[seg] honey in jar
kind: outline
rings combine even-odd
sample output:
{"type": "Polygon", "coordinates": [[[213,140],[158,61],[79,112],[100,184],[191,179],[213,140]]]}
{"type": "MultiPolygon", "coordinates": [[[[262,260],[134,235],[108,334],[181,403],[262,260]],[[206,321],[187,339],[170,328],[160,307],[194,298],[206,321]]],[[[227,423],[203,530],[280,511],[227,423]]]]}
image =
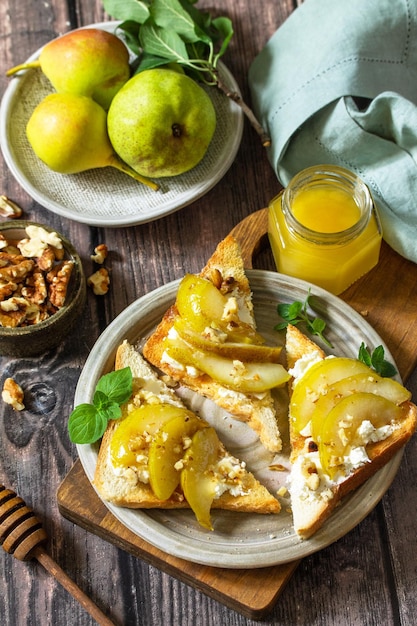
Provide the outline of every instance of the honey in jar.
{"type": "Polygon", "coordinates": [[[270,202],[268,218],[268,233],[277,269],[280,273],[303,279],[324,288],[334,294],[340,294],[354,282],[374,267],[378,262],[382,237],[381,227],[375,206],[369,189],[361,179],[349,170],[336,166],[322,165],[308,168],[297,174],[283,191],[270,202]]]}

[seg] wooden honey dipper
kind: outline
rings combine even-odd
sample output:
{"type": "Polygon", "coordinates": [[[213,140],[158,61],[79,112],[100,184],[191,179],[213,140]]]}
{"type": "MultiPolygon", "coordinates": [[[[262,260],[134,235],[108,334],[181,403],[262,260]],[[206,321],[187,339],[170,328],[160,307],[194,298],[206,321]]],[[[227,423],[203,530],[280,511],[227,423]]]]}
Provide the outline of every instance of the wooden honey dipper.
{"type": "Polygon", "coordinates": [[[97,606],[67,575],[59,566],[46,552],[43,545],[47,539],[47,534],[31,509],[26,505],[24,501],[13,492],[0,485],[0,542],[5,551],[22,561],[27,561],[35,558],[90,614],[98,623],[104,626],[114,626],[114,624],[97,606]]]}

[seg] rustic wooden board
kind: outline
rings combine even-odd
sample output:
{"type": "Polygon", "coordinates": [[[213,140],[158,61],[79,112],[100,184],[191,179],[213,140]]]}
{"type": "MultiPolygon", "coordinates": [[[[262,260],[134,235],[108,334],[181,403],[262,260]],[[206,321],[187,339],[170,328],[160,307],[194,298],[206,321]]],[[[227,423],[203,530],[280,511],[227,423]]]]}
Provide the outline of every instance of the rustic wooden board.
{"type": "Polygon", "coordinates": [[[86,476],[80,462],[77,461],[58,489],[57,498],[60,511],[64,517],[165,572],[194,587],[228,607],[252,619],[260,619],[271,610],[283,588],[298,564],[296,562],[285,565],[252,570],[221,569],[192,563],[167,554],[149,544],[124,527],[108,510],[98,497],[86,476]]]}
{"type": "MultiPolygon", "coordinates": [[[[169,555],[152,546],[129,531],[111,514],[95,493],[78,460],[60,486],[57,495],[59,510],[66,518],[165,572],[194,587],[228,607],[252,619],[261,619],[271,610],[288,580],[297,567],[298,562],[266,568],[251,570],[220,569],[191,563],[169,555]]],[[[417,325],[416,314],[409,302],[417,302],[417,266],[401,257],[384,244],[378,266],[340,296],[365,317],[386,343],[396,362],[402,377],[405,381],[417,365],[417,325]]],[[[267,269],[272,269],[267,236],[267,210],[263,209],[250,215],[236,226],[232,232],[241,243],[246,268],[250,268],[266,254],[263,266],[268,265],[267,269]]]]}

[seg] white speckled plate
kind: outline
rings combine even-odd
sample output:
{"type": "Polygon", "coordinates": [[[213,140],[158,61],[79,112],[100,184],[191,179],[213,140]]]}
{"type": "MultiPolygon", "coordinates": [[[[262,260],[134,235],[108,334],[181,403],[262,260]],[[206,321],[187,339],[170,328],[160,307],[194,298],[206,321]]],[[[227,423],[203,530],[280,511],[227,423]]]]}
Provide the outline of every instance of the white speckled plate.
{"type": "MultiPolygon", "coordinates": [[[[225,174],[233,162],[241,142],[243,127],[243,112],[233,101],[215,88],[207,88],[217,113],[217,128],[205,157],[195,168],[180,176],[158,179],[164,190],[156,192],[141,184],[113,168],[108,167],[71,175],[63,175],[53,172],[36,157],[27,140],[25,130],[27,122],[35,106],[49,93],[54,90],[39,68],[21,72],[11,79],[2,100],[0,112],[0,138],[2,151],[7,165],[16,179],[29,195],[46,208],[57,214],[79,222],[106,227],[130,226],[155,220],[174,212],[195,201],[214,187],[225,174]]],[[[240,92],[235,80],[224,64],[219,63],[219,70],[225,82],[235,91],[240,92]]],[[[114,32],[118,22],[105,22],[91,26],[114,32]]],[[[39,50],[30,57],[30,61],[34,60],[41,54],[39,50]]]]}
{"type": "MultiPolygon", "coordinates": [[[[277,516],[212,511],[214,532],[205,531],[198,525],[191,511],[145,511],[125,509],[105,503],[118,520],[137,535],[164,551],[180,558],[216,567],[251,568],[270,566],[299,559],[319,550],[334,542],[352,529],[373,509],[389,487],[397,471],[402,455],[401,451],[395,458],[340,505],[322,529],[309,540],[301,541],[293,530],[288,500],[281,498],[282,510],[277,516]]],[[[75,405],[91,401],[98,378],[113,368],[116,349],[125,338],[139,346],[154,328],[175,298],[178,285],[175,281],[148,294],[134,302],[114,320],[98,339],[88,358],[79,380],[75,396],[75,405]]],[[[194,410],[210,422],[215,422],[219,434],[231,452],[246,462],[248,467],[273,492],[286,483],[287,471],[271,471],[268,466],[275,461],[289,468],[286,410],[280,417],[280,427],[287,442],[282,454],[272,457],[263,447],[250,429],[230,417],[210,402],[188,391],[182,390],[181,394],[194,410]]],[[[380,338],[364,319],[340,299],[317,287],[312,287],[315,305],[319,315],[328,322],[328,337],[333,344],[335,354],[357,357],[360,344],[363,340],[371,350],[382,343],[386,352],[386,358],[393,362],[392,356],[380,338]]],[[[310,284],[269,271],[251,270],[247,272],[254,295],[254,304],[258,327],[268,340],[278,342],[280,337],[272,328],[279,321],[276,311],[278,301],[290,302],[306,298],[310,284]]],[[[92,481],[97,459],[97,446],[77,445],[79,456],[88,478],[92,481]]],[[[285,408],[285,392],[281,391],[282,399],[285,408]]]]}

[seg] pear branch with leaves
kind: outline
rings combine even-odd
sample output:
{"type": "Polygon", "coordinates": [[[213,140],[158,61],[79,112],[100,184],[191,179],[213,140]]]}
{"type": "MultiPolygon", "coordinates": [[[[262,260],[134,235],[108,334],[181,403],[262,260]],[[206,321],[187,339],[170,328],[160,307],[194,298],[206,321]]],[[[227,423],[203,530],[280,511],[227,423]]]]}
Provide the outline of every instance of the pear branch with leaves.
{"type": "Polygon", "coordinates": [[[228,17],[213,18],[207,13],[201,12],[195,7],[195,3],[188,0],[153,0],[149,2],[137,0],[103,0],[103,5],[106,12],[115,19],[121,21],[119,28],[123,33],[128,46],[136,56],[134,67],[135,73],[173,63],[179,64],[192,77],[210,86],[215,86],[240,107],[259,136],[265,147],[270,145],[271,139],[258,120],[252,110],[243,100],[239,93],[230,89],[221,76],[218,69],[218,62],[227,49],[234,33],[231,21],[228,17]]]}

